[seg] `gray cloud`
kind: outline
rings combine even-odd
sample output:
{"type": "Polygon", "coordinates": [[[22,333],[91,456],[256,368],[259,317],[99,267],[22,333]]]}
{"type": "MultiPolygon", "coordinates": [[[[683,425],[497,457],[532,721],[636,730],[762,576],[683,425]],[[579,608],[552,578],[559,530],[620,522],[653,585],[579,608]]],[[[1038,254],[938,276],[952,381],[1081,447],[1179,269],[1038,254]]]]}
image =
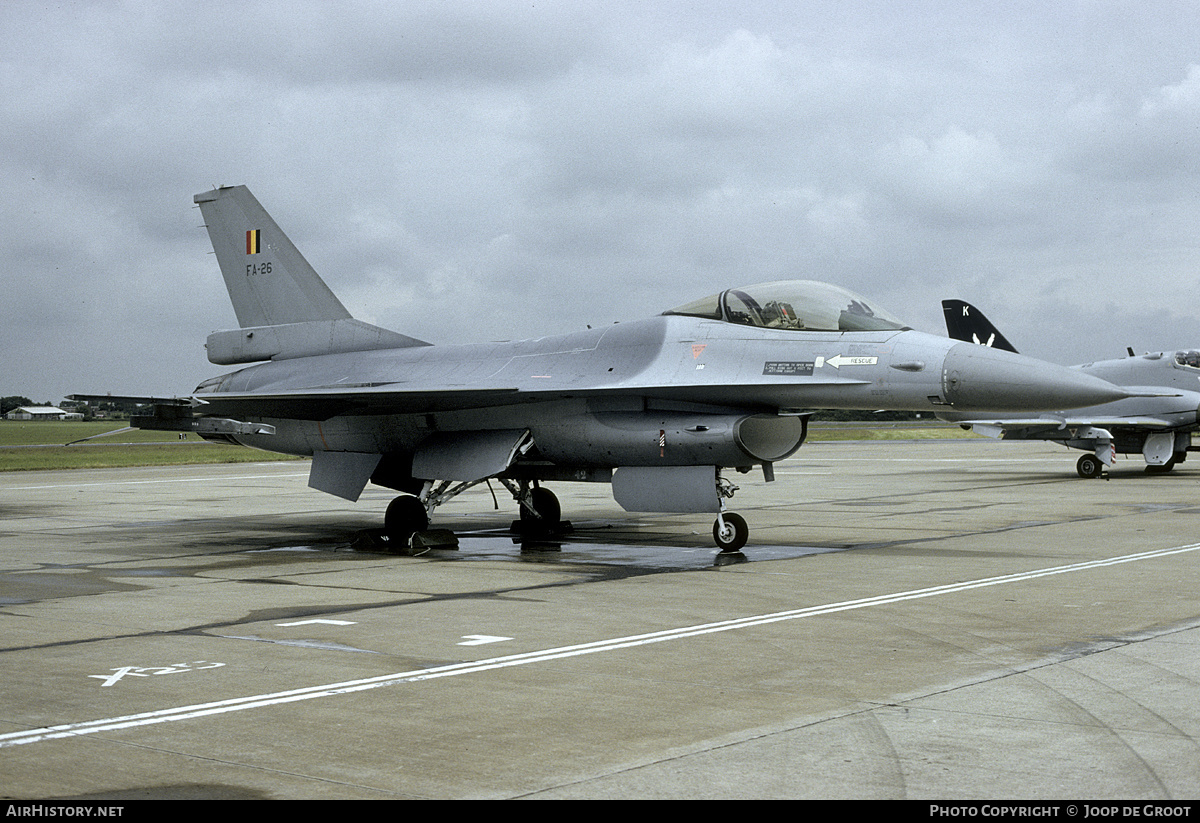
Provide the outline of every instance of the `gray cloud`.
{"type": "Polygon", "coordinates": [[[0,255],[5,293],[0,305],[5,393],[54,400],[71,391],[185,392],[218,370],[203,359],[204,335],[236,324],[190,196],[218,184],[248,184],[357,316],[436,343],[535,336],[651,314],[726,286],[793,277],[831,280],[870,295],[919,328],[941,332],[940,298],[975,301],[1024,351],[1063,363],[1200,343],[1195,228],[1200,217],[1200,29],[1191,3],[985,4],[948,3],[331,3],[312,2],[205,3],[17,2],[0,5],[0,255]]]}

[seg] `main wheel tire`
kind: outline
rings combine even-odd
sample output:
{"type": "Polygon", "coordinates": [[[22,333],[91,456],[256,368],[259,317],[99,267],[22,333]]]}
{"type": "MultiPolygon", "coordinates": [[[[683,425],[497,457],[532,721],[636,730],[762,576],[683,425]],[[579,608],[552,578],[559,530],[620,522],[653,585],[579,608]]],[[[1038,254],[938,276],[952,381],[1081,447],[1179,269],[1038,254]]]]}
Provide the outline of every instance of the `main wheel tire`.
{"type": "Polygon", "coordinates": [[[1089,454],[1085,454],[1077,461],[1077,473],[1084,478],[1093,478],[1097,477],[1101,474],[1103,467],[1103,463],[1095,455],[1089,454]]]}
{"type": "Polygon", "coordinates": [[[427,528],[429,523],[428,514],[424,505],[417,497],[405,495],[396,498],[389,504],[385,514],[385,532],[390,540],[395,541],[407,547],[413,534],[418,531],[423,531],[427,528]]]}
{"type": "Polygon", "coordinates": [[[741,549],[746,543],[748,539],[748,527],[745,520],[738,514],[730,512],[723,514],[721,518],[714,522],[713,531],[713,539],[722,552],[735,552],[741,549]],[[725,523],[722,529],[722,519],[725,523]]]}
{"type": "Polygon", "coordinates": [[[548,489],[539,487],[531,490],[529,502],[536,514],[530,512],[526,506],[522,505],[520,509],[520,518],[524,526],[536,526],[542,528],[553,528],[561,522],[561,506],[555,494],[548,489]]]}

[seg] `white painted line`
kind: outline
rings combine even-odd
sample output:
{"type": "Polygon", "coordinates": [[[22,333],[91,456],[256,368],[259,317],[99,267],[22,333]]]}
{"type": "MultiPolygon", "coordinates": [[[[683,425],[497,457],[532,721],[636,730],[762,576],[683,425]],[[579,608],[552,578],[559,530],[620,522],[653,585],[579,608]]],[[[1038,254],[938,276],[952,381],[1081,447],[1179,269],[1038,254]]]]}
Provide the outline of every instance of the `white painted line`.
{"type": "MultiPolygon", "coordinates": [[[[114,669],[112,675],[89,675],[90,678],[100,679],[106,681],[101,684],[102,687],[109,687],[120,680],[128,674],[135,673],[137,667],[127,666],[114,669]]],[[[136,674],[136,676],[146,676],[141,674],[136,674]]]]}
{"type": "Polygon", "coordinates": [[[160,710],[118,717],[58,725],[0,734],[0,748],[195,718],[369,690],[390,686],[545,662],[799,619],[949,594],[1197,551],[1200,544],[1187,545],[1103,559],[841,602],[728,620],[581,644],[396,673],[376,677],[160,710]]]}

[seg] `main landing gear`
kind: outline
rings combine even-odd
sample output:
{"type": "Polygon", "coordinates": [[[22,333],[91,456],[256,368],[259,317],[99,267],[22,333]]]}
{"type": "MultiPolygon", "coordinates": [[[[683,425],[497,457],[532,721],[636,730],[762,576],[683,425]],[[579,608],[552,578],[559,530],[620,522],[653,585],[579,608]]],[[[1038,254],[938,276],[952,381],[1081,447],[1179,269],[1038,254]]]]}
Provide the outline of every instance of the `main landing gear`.
{"type": "Polygon", "coordinates": [[[385,532],[390,540],[408,545],[414,533],[427,530],[429,522],[429,514],[425,506],[417,496],[404,495],[394,499],[388,506],[384,516],[385,532]]]}
{"type": "Polygon", "coordinates": [[[1077,462],[1076,469],[1080,477],[1088,479],[1098,477],[1102,474],[1104,467],[1103,462],[1093,454],[1084,454],[1077,462]]]}
{"type": "Polygon", "coordinates": [[[414,555],[422,554],[433,548],[456,549],[458,544],[457,538],[449,530],[429,530],[430,509],[418,496],[404,495],[394,499],[389,505],[385,513],[384,528],[388,549],[392,553],[414,555]]]}
{"type": "MultiPolygon", "coordinates": [[[[1084,454],[1077,462],[1076,470],[1080,477],[1087,478],[1093,478],[1103,476],[1104,465],[1102,461],[1093,454],[1084,454]]],[[[1167,462],[1159,465],[1145,465],[1145,474],[1161,474],[1170,472],[1176,465],[1186,459],[1187,452],[1175,452],[1167,462]]]]}
{"type": "Polygon", "coordinates": [[[519,520],[514,522],[512,528],[525,536],[544,537],[559,533],[564,530],[565,525],[561,518],[561,506],[555,494],[548,489],[536,485],[536,481],[531,487],[527,480],[517,484],[507,480],[502,480],[520,506],[519,520]]]}
{"type": "MultiPolygon", "coordinates": [[[[435,508],[453,497],[486,480],[459,483],[426,481],[419,495],[406,494],[395,498],[386,509],[384,529],[390,548],[397,553],[412,553],[433,548],[454,548],[458,541],[446,530],[429,531],[430,518],[435,508]]],[[[554,493],[538,485],[536,480],[514,480],[499,476],[498,481],[507,488],[519,505],[519,519],[512,522],[512,531],[535,541],[559,535],[571,528],[569,522],[562,520],[560,503],[554,493]]],[[[741,550],[748,541],[749,531],[746,521],[741,515],[726,510],[725,500],[733,497],[738,488],[717,471],[715,489],[718,499],[718,514],[712,529],[713,539],[719,550],[713,565],[721,566],[748,562],[741,550]]]]}
{"type": "MultiPolygon", "coordinates": [[[[396,498],[388,505],[384,520],[384,530],[390,545],[398,552],[456,547],[457,541],[450,532],[443,530],[429,531],[430,520],[433,512],[438,506],[486,479],[459,483],[426,481],[419,495],[403,495],[396,498]]],[[[526,536],[545,537],[560,533],[570,526],[561,517],[561,506],[553,492],[527,480],[513,481],[506,478],[496,478],[508,489],[520,506],[519,520],[514,521],[513,529],[526,536]]]]}

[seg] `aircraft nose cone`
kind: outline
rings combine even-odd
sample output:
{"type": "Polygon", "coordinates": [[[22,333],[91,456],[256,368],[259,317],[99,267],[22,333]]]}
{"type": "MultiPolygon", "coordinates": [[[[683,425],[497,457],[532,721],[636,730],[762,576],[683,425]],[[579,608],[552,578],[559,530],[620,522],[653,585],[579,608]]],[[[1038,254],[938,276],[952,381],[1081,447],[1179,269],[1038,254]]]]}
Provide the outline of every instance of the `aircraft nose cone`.
{"type": "Polygon", "coordinates": [[[943,368],[943,388],[945,399],[956,409],[986,411],[1048,411],[1096,405],[1128,397],[1128,392],[1108,382],[1076,370],[1017,354],[970,343],[958,343],[946,353],[943,368]]]}

